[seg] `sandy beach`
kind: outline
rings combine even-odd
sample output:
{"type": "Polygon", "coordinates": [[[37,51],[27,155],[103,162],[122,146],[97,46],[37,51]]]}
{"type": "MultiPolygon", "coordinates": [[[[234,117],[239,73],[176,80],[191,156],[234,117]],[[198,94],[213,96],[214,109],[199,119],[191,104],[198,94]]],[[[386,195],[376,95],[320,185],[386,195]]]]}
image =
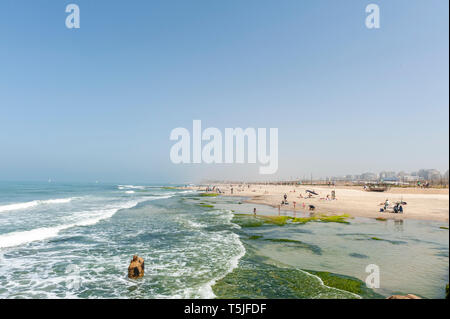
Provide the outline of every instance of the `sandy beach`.
{"type": "Polygon", "coordinates": [[[439,221],[449,223],[449,189],[393,188],[385,192],[373,192],[365,191],[363,187],[351,186],[335,186],[337,187],[302,185],[289,186],[281,185],[263,185],[255,184],[233,185],[233,194],[231,194],[231,184],[221,184],[217,185],[225,196],[236,196],[249,197],[248,203],[263,204],[277,207],[281,204],[284,194],[287,194],[288,205],[281,205],[281,211],[294,211],[294,202],[296,202],[295,211],[305,211],[309,205],[314,205],[318,213],[333,215],[348,214],[354,217],[365,217],[374,218],[381,217],[391,219],[411,219],[439,221]],[[398,201],[406,202],[403,214],[385,213],[379,212],[387,198],[392,205],[398,201]],[[312,190],[319,195],[308,199],[306,190],[312,190]],[[335,189],[336,200],[327,200],[326,197],[335,189]],[[305,209],[302,208],[305,203],[305,209]]]}

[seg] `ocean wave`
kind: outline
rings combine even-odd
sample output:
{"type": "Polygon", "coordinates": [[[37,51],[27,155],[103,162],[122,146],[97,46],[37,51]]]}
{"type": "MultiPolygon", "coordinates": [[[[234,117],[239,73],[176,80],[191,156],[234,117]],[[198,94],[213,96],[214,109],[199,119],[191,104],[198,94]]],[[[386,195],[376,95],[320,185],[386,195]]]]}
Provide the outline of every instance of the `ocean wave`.
{"type": "MultiPolygon", "coordinates": [[[[142,202],[169,198],[173,196],[165,196],[160,196],[152,198],[148,198],[126,202],[121,205],[115,207],[102,210],[90,211],[86,211],[75,213],[74,217],[79,216],[83,216],[83,219],[56,226],[38,228],[30,230],[10,233],[0,235],[0,248],[5,248],[17,246],[54,237],[58,235],[60,231],[74,227],[89,226],[96,224],[100,221],[112,217],[118,210],[133,208],[142,202]]],[[[57,200],[49,200],[52,201],[59,201],[57,200]]]]}
{"type": "MultiPolygon", "coordinates": [[[[228,269],[225,273],[220,276],[215,278],[209,282],[204,286],[203,286],[199,292],[202,297],[207,298],[216,298],[212,288],[216,282],[224,278],[228,274],[238,267],[240,259],[246,254],[246,250],[241,240],[239,235],[235,233],[231,233],[231,241],[238,245],[238,250],[237,254],[230,258],[228,262],[228,269]]],[[[232,220],[234,215],[231,210],[223,210],[225,218],[227,224],[234,226],[239,226],[233,223],[232,220]]]]}
{"type": "Polygon", "coordinates": [[[218,281],[222,279],[236,268],[238,267],[240,259],[244,256],[246,252],[245,248],[237,234],[232,233],[230,238],[229,236],[226,241],[229,245],[237,245],[237,253],[226,261],[227,268],[221,275],[217,276],[202,284],[198,286],[194,287],[189,287],[182,290],[172,295],[168,296],[157,296],[157,298],[173,298],[190,299],[194,298],[207,299],[213,299],[217,297],[213,291],[213,287],[216,283],[218,281]]]}
{"type": "Polygon", "coordinates": [[[10,211],[27,209],[35,207],[41,205],[62,204],[68,203],[77,198],[78,197],[71,197],[69,198],[54,199],[44,200],[36,200],[27,202],[10,204],[0,206],[0,212],[5,212],[10,211]]]}
{"type": "Polygon", "coordinates": [[[194,190],[184,190],[186,191],[181,191],[177,193],[182,194],[197,192],[194,190]]]}
{"type": "MultiPolygon", "coordinates": [[[[239,235],[233,232],[226,231],[227,236],[221,238],[224,245],[229,248],[234,246],[237,249],[234,255],[228,257],[226,263],[227,267],[225,271],[221,274],[213,278],[207,282],[195,288],[187,288],[180,294],[170,298],[191,298],[212,299],[217,298],[213,291],[213,287],[216,283],[218,281],[222,279],[236,268],[239,266],[239,262],[242,257],[246,254],[246,250],[241,240],[239,235]]],[[[221,221],[233,227],[235,224],[231,222],[234,214],[231,210],[218,210],[219,216],[224,219],[221,221]]]]}
{"type": "Polygon", "coordinates": [[[151,200],[166,199],[173,197],[173,194],[170,194],[166,195],[157,196],[159,195],[151,195],[156,197],[146,197],[146,200],[151,200]]]}
{"type": "Polygon", "coordinates": [[[118,189],[122,190],[127,189],[138,189],[143,190],[147,188],[146,186],[142,186],[128,185],[118,185],[118,189]]]}
{"type": "Polygon", "coordinates": [[[228,270],[222,275],[215,278],[202,287],[199,291],[201,298],[206,298],[210,299],[217,298],[213,291],[212,287],[214,286],[216,282],[222,279],[236,268],[238,267],[240,259],[246,254],[246,250],[238,234],[233,233],[233,237],[234,242],[238,244],[239,248],[239,252],[229,260],[228,265],[228,270]]]}
{"type": "Polygon", "coordinates": [[[74,227],[90,226],[95,224],[102,220],[112,217],[117,211],[134,207],[139,204],[140,201],[134,201],[125,203],[115,208],[102,210],[77,212],[77,215],[85,217],[84,219],[61,225],[49,227],[43,227],[30,230],[10,233],[0,235],[0,248],[5,248],[17,246],[36,241],[39,241],[54,237],[58,235],[60,231],[74,227]]]}

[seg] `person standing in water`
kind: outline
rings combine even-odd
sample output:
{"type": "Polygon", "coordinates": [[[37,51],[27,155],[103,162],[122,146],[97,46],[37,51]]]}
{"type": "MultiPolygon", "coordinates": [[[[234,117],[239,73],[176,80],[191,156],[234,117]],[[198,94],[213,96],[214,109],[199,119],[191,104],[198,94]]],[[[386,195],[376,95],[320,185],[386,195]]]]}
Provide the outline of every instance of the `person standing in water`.
{"type": "Polygon", "coordinates": [[[253,211],[254,216],[256,217],[256,208],[254,208],[253,211]]]}

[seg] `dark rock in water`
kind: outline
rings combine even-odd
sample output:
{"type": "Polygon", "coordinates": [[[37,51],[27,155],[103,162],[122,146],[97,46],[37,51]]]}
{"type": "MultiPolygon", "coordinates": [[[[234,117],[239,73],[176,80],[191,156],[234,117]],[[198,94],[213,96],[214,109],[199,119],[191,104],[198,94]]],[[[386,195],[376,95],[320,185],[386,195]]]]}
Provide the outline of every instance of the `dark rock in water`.
{"type": "Polygon", "coordinates": [[[132,279],[135,279],[140,278],[144,276],[144,259],[135,255],[134,255],[132,260],[128,268],[128,277],[132,279]]]}
{"type": "Polygon", "coordinates": [[[352,257],[356,258],[365,259],[370,258],[366,255],[357,253],[350,253],[349,256],[352,257]]]}
{"type": "Polygon", "coordinates": [[[413,294],[408,294],[406,295],[393,295],[385,299],[423,299],[413,294]]]}

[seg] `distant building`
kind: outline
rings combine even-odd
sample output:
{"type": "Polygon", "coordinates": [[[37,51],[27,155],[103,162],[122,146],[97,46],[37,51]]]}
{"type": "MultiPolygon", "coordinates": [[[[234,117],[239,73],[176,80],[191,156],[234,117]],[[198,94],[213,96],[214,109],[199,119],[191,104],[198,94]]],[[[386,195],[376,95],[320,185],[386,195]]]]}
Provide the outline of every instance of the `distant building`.
{"type": "Polygon", "coordinates": [[[436,181],[440,180],[441,179],[441,175],[439,171],[435,169],[422,169],[417,172],[417,174],[418,176],[425,180],[436,181]]]}
{"type": "Polygon", "coordinates": [[[435,181],[440,181],[442,177],[440,172],[437,170],[429,170],[428,175],[428,180],[435,181]]]}
{"type": "Polygon", "coordinates": [[[396,178],[396,172],[390,171],[381,171],[379,175],[380,179],[389,179],[396,178]]]}
{"type": "Polygon", "coordinates": [[[382,171],[384,172],[380,172],[379,176],[380,180],[388,182],[397,182],[401,180],[397,177],[397,176],[396,172],[392,171],[382,171]]]}
{"type": "Polygon", "coordinates": [[[344,176],[334,177],[333,176],[333,180],[337,180],[351,182],[376,182],[380,181],[392,184],[412,183],[423,182],[429,181],[436,185],[436,182],[441,183],[448,185],[449,181],[449,170],[446,171],[445,174],[441,174],[439,170],[433,169],[421,169],[418,171],[409,173],[402,171],[398,172],[390,171],[382,171],[378,174],[370,172],[367,172],[360,175],[355,175],[349,174],[344,176]]]}
{"type": "Polygon", "coordinates": [[[407,175],[403,177],[403,182],[417,182],[424,179],[422,179],[422,178],[416,175],[407,175]]]}
{"type": "Polygon", "coordinates": [[[374,173],[366,172],[368,173],[365,173],[360,176],[360,180],[365,181],[376,181],[378,179],[378,175],[374,173]]]}
{"type": "Polygon", "coordinates": [[[381,180],[385,182],[398,182],[401,180],[398,177],[394,176],[390,177],[382,178],[381,180]]]}

